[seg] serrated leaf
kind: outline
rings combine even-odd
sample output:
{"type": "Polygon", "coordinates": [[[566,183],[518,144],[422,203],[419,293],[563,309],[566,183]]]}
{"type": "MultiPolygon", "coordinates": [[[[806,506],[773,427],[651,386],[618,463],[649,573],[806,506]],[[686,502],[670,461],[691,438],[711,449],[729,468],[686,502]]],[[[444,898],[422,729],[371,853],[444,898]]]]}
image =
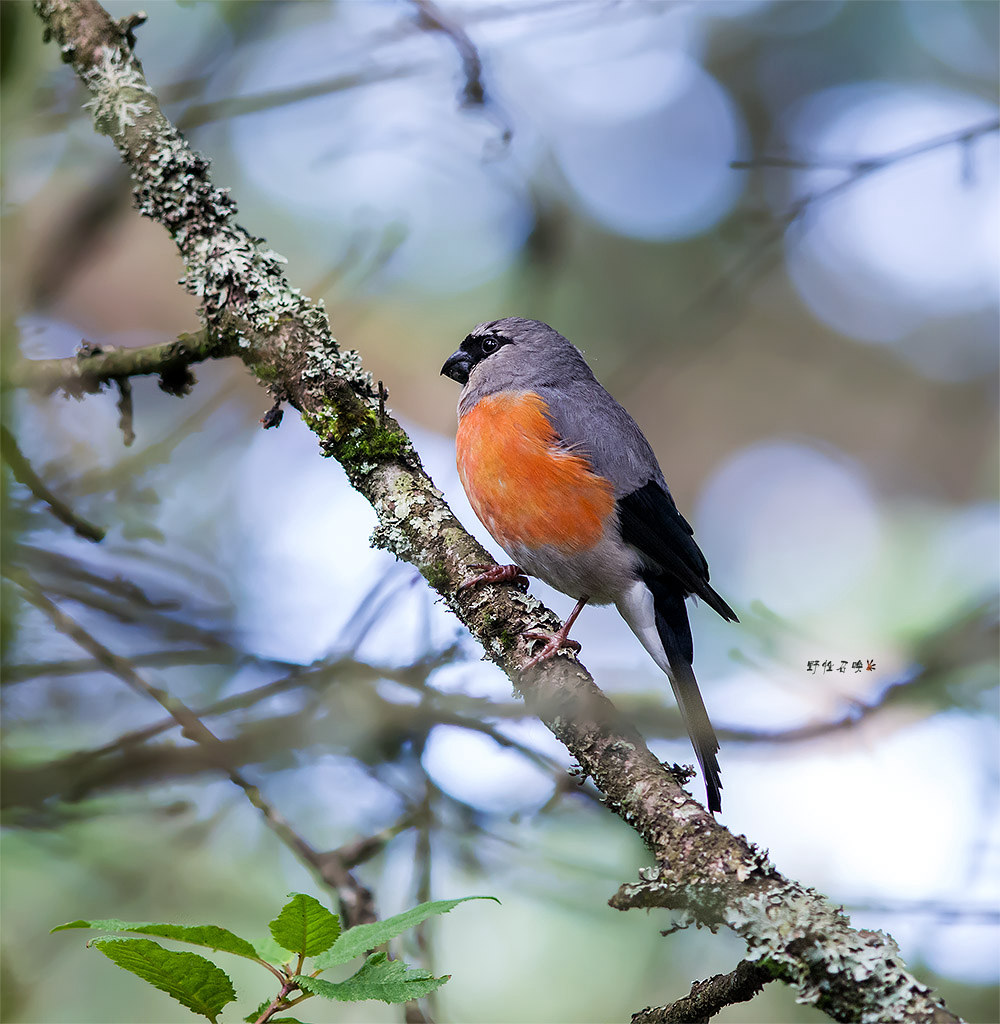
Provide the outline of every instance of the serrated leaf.
{"type": "Polygon", "coordinates": [[[358,925],[345,931],[329,949],[314,961],[314,966],[321,971],[335,965],[346,963],[423,922],[429,917],[445,913],[464,902],[479,899],[489,899],[499,903],[494,897],[482,896],[471,896],[457,899],[433,901],[418,905],[402,913],[375,923],[358,925]]]}
{"type": "Polygon", "coordinates": [[[329,999],[344,1001],[379,1000],[388,1003],[401,1003],[424,996],[440,987],[449,979],[449,974],[436,979],[429,971],[411,968],[400,960],[389,961],[384,951],[372,955],[353,976],[341,983],[335,983],[319,978],[296,976],[294,980],[302,989],[329,999]]]}
{"type": "Polygon", "coordinates": [[[312,897],[301,893],[295,893],[276,918],[269,926],[272,935],[278,944],[291,952],[308,956],[314,956],[330,948],[340,935],[340,922],[338,917],[312,897]]]}
{"type": "Polygon", "coordinates": [[[162,923],[128,922],[112,919],[99,920],[77,920],[53,928],[50,933],[68,929],[85,928],[114,932],[129,932],[173,939],[254,959],[259,957],[254,945],[228,930],[214,925],[186,926],[162,923]]]}
{"type": "Polygon", "coordinates": [[[219,967],[200,955],[190,952],[171,951],[148,939],[96,939],[91,944],[120,967],[136,975],[167,994],[192,1011],[206,1017],[214,1024],[223,1007],[237,998],[230,978],[219,967]]]}

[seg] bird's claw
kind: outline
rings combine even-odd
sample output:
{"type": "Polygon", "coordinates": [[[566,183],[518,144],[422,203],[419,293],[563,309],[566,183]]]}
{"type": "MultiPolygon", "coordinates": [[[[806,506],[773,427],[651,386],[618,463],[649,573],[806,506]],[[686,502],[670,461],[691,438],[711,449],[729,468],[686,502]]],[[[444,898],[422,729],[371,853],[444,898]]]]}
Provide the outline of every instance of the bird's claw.
{"type": "Polygon", "coordinates": [[[561,650],[569,650],[575,653],[579,653],[583,647],[580,643],[565,636],[561,631],[554,633],[535,631],[530,631],[522,634],[525,639],[532,642],[544,642],[545,645],[540,652],[525,663],[524,670],[530,669],[554,656],[561,650]]]}
{"type": "Polygon", "coordinates": [[[502,565],[474,564],[468,567],[473,570],[479,570],[478,574],[464,581],[459,587],[459,591],[484,583],[497,583],[522,580],[527,586],[527,578],[523,571],[516,565],[502,565]]]}

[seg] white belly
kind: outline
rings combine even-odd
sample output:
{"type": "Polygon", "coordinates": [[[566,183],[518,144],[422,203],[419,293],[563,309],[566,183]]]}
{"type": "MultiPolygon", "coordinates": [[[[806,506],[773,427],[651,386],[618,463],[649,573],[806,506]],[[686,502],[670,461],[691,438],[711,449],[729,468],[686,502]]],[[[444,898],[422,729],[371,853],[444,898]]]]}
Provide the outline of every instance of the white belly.
{"type": "Polygon", "coordinates": [[[528,575],[536,577],[556,589],[577,600],[587,595],[593,605],[616,603],[634,582],[638,560],[633,550],[616,537],[606,533],[594,547],[579,553],[572,553],[548,545],[533,549],[513,544],[507,549],[512,558],[528,575]]]}

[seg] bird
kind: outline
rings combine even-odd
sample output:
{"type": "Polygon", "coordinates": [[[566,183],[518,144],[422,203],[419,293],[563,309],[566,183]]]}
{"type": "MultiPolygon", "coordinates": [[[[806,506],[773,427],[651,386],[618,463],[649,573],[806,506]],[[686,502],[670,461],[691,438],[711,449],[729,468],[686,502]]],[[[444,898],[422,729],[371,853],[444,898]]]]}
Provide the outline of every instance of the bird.
{"type": "Polygon", "coordinates": [[[652,448],[633,418],[600,384],[579,349],[555,329],[538,320],[512,316],[477,324],[443,365],[441,373],[460,384],[456,452],[459,477],[475,514],[515,564],[471,567],[482,571],[461,583],[462,588],[535,576],[578,602],[558,632],[524,634],[545,646],[524,665],[525,670],[566,649],[581,650],[567,634],[585,605],[614,605],[657,665],[667,675],[704,778],[709,810],[721,813],[720,748],[693,671],[693,642],[685,601],[690,595],[701,599],[727,621],[738,622],[736,614],[711,585],[707,560],[693,538],[693,529],[677,509],[652,448]]]}

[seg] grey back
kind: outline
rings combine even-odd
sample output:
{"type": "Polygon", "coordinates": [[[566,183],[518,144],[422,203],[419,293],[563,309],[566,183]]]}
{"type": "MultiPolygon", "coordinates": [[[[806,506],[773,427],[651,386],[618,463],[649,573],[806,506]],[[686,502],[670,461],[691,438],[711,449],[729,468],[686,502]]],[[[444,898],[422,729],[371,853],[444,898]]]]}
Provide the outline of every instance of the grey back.
{"type": "Polygon", "coordinates": [[[565,446],[586,455],[598,474],[613,482],[616,499],[633,491],[652,480],[667,489],[653,451],[632,417],[599,383],[579,350],[565,337],[541,321],[512,317],[480,324],[470,333],[474,337],[493,335],[507,341],[499,350],[474,366],[460,397],[459,410],[463,414],[484,396],[505,391],[533,391],[547,402],[549,419],[565,446]]]}

